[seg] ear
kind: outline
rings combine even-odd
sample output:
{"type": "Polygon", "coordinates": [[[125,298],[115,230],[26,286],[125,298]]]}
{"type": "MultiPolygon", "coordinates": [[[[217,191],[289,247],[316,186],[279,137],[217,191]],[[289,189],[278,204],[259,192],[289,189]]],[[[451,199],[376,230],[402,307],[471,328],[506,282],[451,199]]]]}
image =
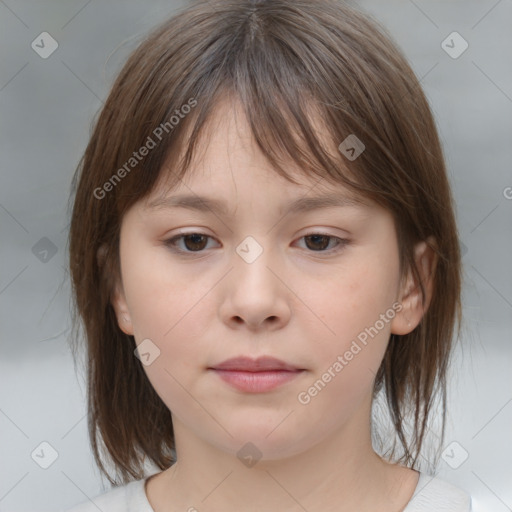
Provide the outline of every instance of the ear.
{"type": "MultiPolygon", "coordinates": [[[[113,290],[111,296],[111,303],[115,311],[119,327],[126,334],[133,335],[133,328],[129,311],[126,301],[122,283],[120,278],[117,278],[113,284],[113,290]]],[[[98,265],[101,269],[105,264],[107,249],[105,244],[98,249],[97,256],[98,265]]]]}
{"type": "Polygon", "coordinates": [[[415,246],[414,252],[415,262],[421,281],[421,283],[414,275],[410,268],[401,286],[399,298],[402,308],[394,317],[391,324],[391,333],[401,335],[408,334],[414,330],[420,322],[429,307],[433,292],[434,277],[437,260],[437,255],[432,246],[436,246],[433,238],[429,237],[428,242],[422,241],[415,246]],[[425,291],[425,301],[423,301],[421,290],[422,283],[425,291]]]}

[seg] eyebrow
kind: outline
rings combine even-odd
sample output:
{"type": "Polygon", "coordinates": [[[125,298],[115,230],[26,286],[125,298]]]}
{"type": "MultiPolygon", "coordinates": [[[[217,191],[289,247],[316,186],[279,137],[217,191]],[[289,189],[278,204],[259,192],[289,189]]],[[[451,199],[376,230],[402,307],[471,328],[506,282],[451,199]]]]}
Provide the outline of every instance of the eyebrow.
{"type": "MultiPolygon", "coordinates": [[[[230,215],[227,204],[224,200],[191,194],[193,195],[183,195],[171,196],[157,199],[149,203],[146,207],[149,211],[163,209],[182,208],[204,212],[211,212],[226,216],[230,215]]],[[[351,197],[338,193],[334,193],[324,195],[311,197],[301,197],[285,205],[280,211],[281,214],[293,214],[311,211],[324,208],[341,207],[359,207],[367,205],[362,199],[351,197]]]]}

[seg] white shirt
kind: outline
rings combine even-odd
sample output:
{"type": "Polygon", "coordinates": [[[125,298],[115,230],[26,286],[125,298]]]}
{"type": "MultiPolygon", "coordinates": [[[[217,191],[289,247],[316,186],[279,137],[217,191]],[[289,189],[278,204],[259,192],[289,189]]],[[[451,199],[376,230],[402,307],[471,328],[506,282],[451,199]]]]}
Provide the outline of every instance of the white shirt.
{"type": "MultiPolygon", "coordinates": [[[[413,496],[403,512],[471,512],[471,498],[467,493],[443,480],[421,473],[413,496]]],[[[65,512],[104,512],[155,512],[148,501],[145,491],[145,478],[112,489],[94,498],[94,502],[88,501],[75,506],[65,512]]]]}

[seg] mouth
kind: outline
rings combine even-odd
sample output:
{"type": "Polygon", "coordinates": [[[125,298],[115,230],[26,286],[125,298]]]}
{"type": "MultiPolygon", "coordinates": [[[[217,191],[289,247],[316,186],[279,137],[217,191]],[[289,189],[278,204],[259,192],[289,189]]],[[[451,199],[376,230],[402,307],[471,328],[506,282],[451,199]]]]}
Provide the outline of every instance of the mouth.
{"type": "Polygon", "coordinates": [[[225,361],[207,369],[212,371],[216,374],[225,382],[239,391],[253,393],[259,393],[272,390],[289,382],[305,371],[305,370],[271,357],[265,356],[256,359],[252,359],[248,357],[242,356],[225,361]]]}

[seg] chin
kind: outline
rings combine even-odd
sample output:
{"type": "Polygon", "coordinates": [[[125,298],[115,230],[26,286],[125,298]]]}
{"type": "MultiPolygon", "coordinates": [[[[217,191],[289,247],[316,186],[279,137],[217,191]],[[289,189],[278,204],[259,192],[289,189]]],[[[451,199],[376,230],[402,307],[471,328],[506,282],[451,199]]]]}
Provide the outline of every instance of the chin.
{"type": "Polygon", "coordinates": [[[261,421],[248,422],[246,417],[244,422],[227,422],[228,430],[233,437],[226,435],[221,438],[210,439],[211,442],[224,451],[228,452],[243,461],[246,456],[254,460],[269,461],[282,459],[293,456],[308,449],[303,438],[303,433],[293,431],[283,425],[286,421],[279,425],[285,415],[281,415],[277,421],[273,422],[273,426],[269,427],[269,421],[261,421]]]}

